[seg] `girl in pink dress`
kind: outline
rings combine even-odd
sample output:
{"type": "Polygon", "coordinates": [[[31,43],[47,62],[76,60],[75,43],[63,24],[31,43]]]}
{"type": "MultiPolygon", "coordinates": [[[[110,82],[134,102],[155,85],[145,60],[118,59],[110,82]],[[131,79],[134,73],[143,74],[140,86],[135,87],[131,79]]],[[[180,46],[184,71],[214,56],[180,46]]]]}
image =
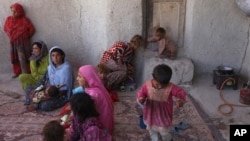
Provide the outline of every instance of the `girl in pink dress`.
{"type": "Polygon", "coordinates": [[[95,108],[95,104],[91,96],[85,93],[80,93],[73,95],[70,101],[70,105],[73,112],[73,116],[72,123],[69,129],[67,130],[69,141],[112,141],[112,137],[108,129],[104,128],[98,119],[99,114],[95,108]]]}
{"type": "Polygon", "coordinates": [[[172,137],[169,131],[172,124],[173,110],[173,97],[175,97],[179,98],[177,101],[177,107],[182,107],[184,103],[186,100],[186,94],[184,90],[170,82],[171,77],[172,75],[172,71],[170,67],[164,64],[160,64],[155,67],[152,74],[153,78],[153,79],[147,81],[143,84],[142,88],[138,91],[137,96],[137,102],[138,102],[144,106],[143,111],[143,119],[152,140],[152,141],[156,141],[160,140],[160,138],[164,141],[170,141],[172,137]]]}

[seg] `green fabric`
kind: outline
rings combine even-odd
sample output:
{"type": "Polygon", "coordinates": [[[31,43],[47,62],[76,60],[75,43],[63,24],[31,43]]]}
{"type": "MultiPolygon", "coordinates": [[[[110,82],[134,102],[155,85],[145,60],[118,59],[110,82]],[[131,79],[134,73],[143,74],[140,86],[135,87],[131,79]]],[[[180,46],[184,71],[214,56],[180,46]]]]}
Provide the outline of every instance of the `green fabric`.
{"type": "Polygon", "coordinates": [[[39,64],[38,68],[35,60],[31,60],[30,63],[31,74],[23,74],[19,75],[19,79],[21,83],[23,89],[25,89],[29,86],[36,84],[42,77],[46,72],[49,64],[49,55],[50,54],[46,55],[44,59],[42,59],[44,60],[39,62],[39,64]]]}

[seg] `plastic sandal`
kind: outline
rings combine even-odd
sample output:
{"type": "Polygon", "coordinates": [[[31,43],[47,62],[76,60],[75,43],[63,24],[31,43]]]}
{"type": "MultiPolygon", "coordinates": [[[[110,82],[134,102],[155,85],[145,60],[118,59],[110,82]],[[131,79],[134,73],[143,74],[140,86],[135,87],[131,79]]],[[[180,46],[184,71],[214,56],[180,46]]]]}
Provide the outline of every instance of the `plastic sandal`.
{"type": "Polygon", "coordinates": [[[185,135],[175,126],[174,125],[173,129],[172,129],[168,132],[174,135],[181,136],[185,135]]]}
{"type": "Polygon", "coordinates": [[[121,85],[123,86],[120,86],[120,90],[121,92],[125,92],[126,90],[125,91],[125,86],[121,85]]]}
{"type": "Polygon", "coordinates": [[[190,125],[181,121],[182,122],[177,123],[179,124],[174,127],[177,127],[179,129],[183,130],[187,129],[191,127],[190,125]]]}
{"type": "Polygon", "coordinates": [[[18,74],[14,74],[12,77],[13,79],[18,77],[19,75],[18,74]]]}

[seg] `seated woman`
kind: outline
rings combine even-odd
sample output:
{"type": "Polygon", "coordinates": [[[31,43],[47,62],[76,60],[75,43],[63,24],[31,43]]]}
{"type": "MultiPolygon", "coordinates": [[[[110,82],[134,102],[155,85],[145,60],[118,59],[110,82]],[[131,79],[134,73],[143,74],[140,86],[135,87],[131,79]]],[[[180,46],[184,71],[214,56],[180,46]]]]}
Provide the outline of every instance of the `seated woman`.
{"type": "Polygon", "coordinates": [[[46,72],[49,64],[49,60],[48,49],[46,45],[43,41],[37,41],[32,44],[32,56],[28,59],[30,59],[30,67],[31,73],[29,74],[21,74],[19,75],[19,79],[21,83],[23,89],[25,89],[29,86],[36,84],[42,77],[46,72]]]}
{"type": "MultiPolygon", "coordinates": [[[[63,85],[60,89],[60,95],[57,97],[47,100],[43,100],[39,102],[37,106],[37,110],[49,111],[54,110],[60,107],[61,107],[70,99],[74,81],[74,76],[73,71],[70,65],[65,59],[65,55],[64,51],[57,46],[51,48],[49,53],[50,55],[48,70],[47,74],[42,78],[36,86],[38,86],[42,84],[45,88],[51,85],[58,86],[63,85]],[[44,82],[48,82],[45,85],[44,82]]],[[[28,95],[29,97],[30,92],[35,86],[31,87],[33,88],[28,87],[26,90],[26,95],[28,95]]]]}
{"type": "Polygon", "coordinates": [[[118,88],[121,84],[120,90],[121,89],[122,91],[125,90],[124,85],[121,85],[124,80],[125,82],[128,77],[128,71],[129,73],[129,78],[135,79],[133,78],[134,72],[133,63],[132,61],[135,49],[136,49],[142,45],[143,39],[140,35],[135,35],[131,38],[130,43],[127,43],[119,41],[112,45],[112,47],[108,49],[108,50],[104,52],[100,62],[101,64],[105,64],[107,68],[108,68],[110,72],[107,76],[108,81],[110,86],[114,89],[118,88]]]}
{"type": "Polygon", "coordinates": [[[105,128],[109,129],[110,133],[112,133],[114,128],[114,109],[112,100],[109,94],[103,84],[97,72],[95,67],[91,65],[87,65],[80,67],[78,72],[77,79],[78,84],[84,88],[85,92],[91,96],[95,102],[96,109],[99,114],[99,116],[98,118],[101,123],[105,128]]]}

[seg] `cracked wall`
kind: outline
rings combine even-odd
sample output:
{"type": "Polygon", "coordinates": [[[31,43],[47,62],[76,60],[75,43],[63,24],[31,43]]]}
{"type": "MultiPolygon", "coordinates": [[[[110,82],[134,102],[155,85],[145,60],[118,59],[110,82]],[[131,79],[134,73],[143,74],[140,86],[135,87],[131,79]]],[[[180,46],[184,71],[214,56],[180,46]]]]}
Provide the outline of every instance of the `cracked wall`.
{"type": "MultiPolygon", "coordinates": [[[[56,0],[45,0],[39,1],[19,0],[24,6],[25,11],[27,15],[31,20],[35,26],[37,31],[31,41],[40,40],[45,40],[49,47],[57,45],[61,46],[67,53],[67,57],[74,67],[78,67],[85,64],[91,64],[96,65],[99,61],[102,52],[111,46],[113,42],[118,40],[127,41],[135,34],[143,34],[143,25],[142,2],[147,1],[130,0],[126,1],[122,0],[108,0],[104,1],[94,0],[60,0],[60,2],[56,0]]],[[[250,77],[249,58],[250,60],[249,39],[249,17],[238,8],[234,0],[187,0],[184,36],[184,47],[179,49],[180,57],[188,57],[193,60],[195,68],[195,74],[206,73],[210,73],[219,65],[231,66],[244,77],[250,77]]],[[[6,17],[12,13],[9,8],[11,3],[16,2],[13,0],[0,1],[0,65],[0,73],[6,73],[11,71],[9,56],[9,44],[6,35],[3,31],[3,25],[6,17]]],[[[143,48],[137,51],[137,56],[143,56],[143,48]]],[[[141,63],[142,59],[141,57],[138,62],[139,66],[138,70],[142,69],[141,63]]]]}

